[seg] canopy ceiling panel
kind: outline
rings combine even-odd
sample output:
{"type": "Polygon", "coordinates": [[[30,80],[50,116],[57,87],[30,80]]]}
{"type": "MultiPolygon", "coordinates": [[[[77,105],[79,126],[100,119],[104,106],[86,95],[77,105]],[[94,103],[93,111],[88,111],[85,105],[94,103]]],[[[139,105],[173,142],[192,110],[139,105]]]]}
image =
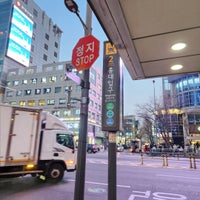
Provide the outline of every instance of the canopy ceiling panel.
{"type": "Polygon", "coordinates": [[[200,54],[200,0],[169,0],[165,1],[155,0],[87,0],[110,41],[116,46],[123,61],[132,79],[140,79],[188,73],[200,71],[200,64],[199,60],[200,54]],[[186,47],[184,49],[177,51],[172,50],[171,47],[176,43],[185,43],[186,47]],[[175,64],[180,64],[184,67],[180,70],[173,71],[170,67],[175,64]]]}

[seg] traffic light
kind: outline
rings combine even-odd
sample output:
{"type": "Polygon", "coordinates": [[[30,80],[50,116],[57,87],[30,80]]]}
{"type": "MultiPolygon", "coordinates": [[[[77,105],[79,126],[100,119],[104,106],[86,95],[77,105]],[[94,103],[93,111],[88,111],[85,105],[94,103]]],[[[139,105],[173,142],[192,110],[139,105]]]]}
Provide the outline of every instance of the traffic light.
{"type": "Polygon", "coordinates": [[[65,69],[66,70],[65,77],[64,81],[65,79],[65,81],[70,79],[68,77],[67,74],[68,72],[72,72],[73,66],[70,64],[66,64],[65,69]]]}
{"type": "Polygon", "coordinates": [[[66,68],[65,66],[66,72],[72,72],[73,66],[70,64],[66,64],[66,68]]]}

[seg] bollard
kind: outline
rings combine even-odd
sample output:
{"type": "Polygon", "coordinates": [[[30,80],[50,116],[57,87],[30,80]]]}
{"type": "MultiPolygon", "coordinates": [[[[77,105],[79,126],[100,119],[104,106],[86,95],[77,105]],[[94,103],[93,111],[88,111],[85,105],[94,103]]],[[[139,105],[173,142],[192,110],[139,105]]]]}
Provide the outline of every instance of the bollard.
{"type": "Polygon", "coordinates": [[[179,160],[179,152],[177,155],[177,160],[179,160]]]}
{"type": "Polygon", "coordinates": [[[192,166],[192,159],[191,154],[189,154],[190,164],[190,168],[194,168],[192,166]]]}
{"type": "Polygon", "coordinates": [[[164,154],[162,154],[162,162],[163,160],[162,165],[163,166],[165,166],[164,154]]]}
{"type": "Polygon", "coordinates": [[[168,154],[166,154],[166,166],[168,166],[168,154]]]}
{"type": "Polygon", "coordinates": [[[143,165],[143,153],[141,153],[141,165],[143,165]]]}
{"type": "Polygon", "coordinates": [[[193,159],[194,169],[196,169],[196,162],[195,155],[193,155],[193,159]]]}

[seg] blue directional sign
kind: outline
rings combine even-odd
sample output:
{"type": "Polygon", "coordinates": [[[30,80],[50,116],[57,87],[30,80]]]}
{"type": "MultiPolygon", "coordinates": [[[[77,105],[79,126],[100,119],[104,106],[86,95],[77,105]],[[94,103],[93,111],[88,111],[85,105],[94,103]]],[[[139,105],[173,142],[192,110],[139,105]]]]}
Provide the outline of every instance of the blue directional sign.
{"type": "Polygon", "coordinates": [[[107,118],[106,121],[106,125],[110,127],[111,126],[113,126],[114,122],[115,121],[111,118],[107,118]]]}
{"type": "Polygon", "coordinates": [[[108,110],[106,114],[108,118],[112,118],[114,116],[114,112],[112,110],[108,110]]]}

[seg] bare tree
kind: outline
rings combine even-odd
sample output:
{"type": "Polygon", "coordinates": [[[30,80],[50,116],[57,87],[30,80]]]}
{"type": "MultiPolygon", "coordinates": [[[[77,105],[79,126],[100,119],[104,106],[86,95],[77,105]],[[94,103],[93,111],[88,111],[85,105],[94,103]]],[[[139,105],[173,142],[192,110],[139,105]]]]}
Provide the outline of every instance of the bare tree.
{"type": "Polygon", "coordinates": [[[151,148],[154,144],[155,145],[153,134],[153,128],[155,123],[155,119],[154,108],[152,105],[153,104],[145,104],[143,105],[137,105],[137,116],[142,119],[141,122],[142,120],[140,131],[141,134],[145,134],[148,138],[150,143],[151,148]]]}
{"type": "Polygon", "coordinates": [[[155,143],[154,137],[154,133],[156,137],[158,134],[160,138],[161,136],[167,148],[168,147],[170,146],[170,141],[169,132],[171,131],[170,120],[169,105],[166,104],[163,106],[159,104],[154,102],[155,103],[147,103],[143,105],[137,105],[137,116],[142,119],[141,132],[145,133],[148,136],[150,144],[152,147],[155,143]]]}

